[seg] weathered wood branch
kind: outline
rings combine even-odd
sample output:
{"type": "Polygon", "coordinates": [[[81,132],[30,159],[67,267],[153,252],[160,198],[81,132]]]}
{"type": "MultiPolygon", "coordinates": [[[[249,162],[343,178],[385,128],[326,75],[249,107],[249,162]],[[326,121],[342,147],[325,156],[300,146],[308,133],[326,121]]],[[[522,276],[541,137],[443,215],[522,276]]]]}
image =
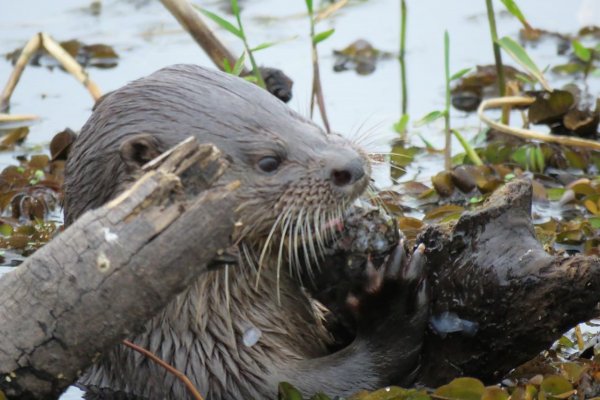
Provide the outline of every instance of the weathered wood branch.
{"type": "Polygon", "coordinates": [[[194,166],[194,184],[198,183],[195,169],[200,169],[203,181],[209,186],[218,179],[226,167],[217,149],[210,145],[199,146],[195,140],[188,140],[165,156],[145,167],[149,170],[127,191],[105,206],[87,213],[57,237],[26,260],[23,264],[0,278],[0,389],[12,399],[55,399],[104,350],[141,329],[144,323],[206,269],[210,261],[220,250],[228,247],[233,224],[234,193],[237,183],[206,190],[190,199],[184,193],[186,179],[176,176],[194,166]]]}
{"type": "Polygon", "coordinates": [[[481,209],[464,214],[455,225],[447,226],[432,226],[418,239],[426,245],[430,279],[432,286],[432,321],[453,331],[441,336],[432,332],[426,338],[422,361],[423,368],[419,380],[429,386],[437,386],[461,375],[477,377],[489,383],[495,383],[513,368],[531,359],[548,347],[567,330],[579,323],[598,317],[596,305],[600,299],[600,259],[596,257],[552,255],[546,253],[536,238],[531,219],[532,188],[528,181],[515,181],[498,190],[481,209]]]}

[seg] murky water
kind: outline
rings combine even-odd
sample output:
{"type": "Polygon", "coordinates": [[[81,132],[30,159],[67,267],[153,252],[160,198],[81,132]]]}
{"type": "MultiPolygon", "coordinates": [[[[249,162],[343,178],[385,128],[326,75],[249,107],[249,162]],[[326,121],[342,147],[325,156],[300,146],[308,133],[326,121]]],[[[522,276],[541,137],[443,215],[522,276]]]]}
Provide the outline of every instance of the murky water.
{"type": "MultiPolygon", "coordinates": [[[[104,0],[100,15],[93,15],[89,10],[90,0],[0,0],[0,53],[6,53],[20,47],[36,32],[44,31],[58,40],[78,39],[86,43],[104,43],[114,46],[121,56],[118,67],[106,70],[90,69],[90,75],[105,93],[132,80],[174,63],[193,63],[212,66],[209,60],[158,1],[130,0],[104,0]]],[[[360,76],[352,72],[334,73],[332,50],[342,48],[359,38],[366,39],[379,49],[396,52],[399,40],[399,0],[368,0],[353,2],[329,20],[319,24],[319,31],[335,27],[337,32],[319,46],[325,97],[331,124],[334,130],[350,135],[369,130],[382,141],[394,136],[391,126],[400,116],[399,65],[395,59],[381,62],[373,75],[360,76]]],[[[409,113],[414,121],[432,110],[443,108],[443,33],[446,28],[451,35],[451,62],[453,71],[479,64],[488,64],[493,62],[484,1],[408,0],[407,72],[409,91],[409,113]]],[[[243,2],[243,17],[251,44],[285,40],[285,42],[256,54],[261,65],[281,68],[295,81],[294,97],[289,106],[308,115],[311,75],[308,23],[304,13],[305,2],[301,0],[248,0],[243,2]]],[[[45,151],[53,134],[67,127],[77,130],[88,118],[93,103],[89,95],[72,77],[61,71],[28,67],[13,96],[11,113],[38,114],[43,119],[33,127],[24,147],[13,153],[0,153],[0,167],[13,163],[14,156],[40,144],[45,151]]],[[[600,25],[600,1],[594,0],[519,0],[520,7],[535,27],[571,33],[585,25],[600,25]]],[[[541,67],[557,63],[556,45],[546,41],[530,52],[541,67]]],[[[412,166],[408,175],[426,181],[431,174],[441,169],[437,159],[412,166]]],[[[499,34],[516,36],[520,25],[514,18],[500,12],[498,19],[499,34]]],[[[454,111],[453,125],[472,134],[480,127],[476,119],[454,111]]],[[[418,129],[428,140],[438,146],[442,144],[441,124],[418,129]]],[[[242,44],[224,30],[218,33],[235,52],[240,52],[242,44]]],[[[226,2],[206,0],[201,5],[222,14],[226,2]]],[[[12,68],[8,62],[0,62],[0,85],[4,84],[12,68]]],[[[496,10],[502,10],[501,4],[496,0],[496,10]]],[[[593,88],[598,88],[598,82],[592,82],[593,88]]]]}

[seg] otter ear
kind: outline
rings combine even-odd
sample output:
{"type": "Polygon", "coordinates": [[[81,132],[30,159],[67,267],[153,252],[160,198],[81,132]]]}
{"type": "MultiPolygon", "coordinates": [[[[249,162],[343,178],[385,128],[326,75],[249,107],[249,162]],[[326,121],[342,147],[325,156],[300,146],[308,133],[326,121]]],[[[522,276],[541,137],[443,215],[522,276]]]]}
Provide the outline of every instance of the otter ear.
{"type": "Polygon", "coordinates": [[[119,150],[121,159],[129,169],[134,170],[141,168],[145,164],[158,156],[163,152],[160,149],[160,144],[156,137],[149,134],[139,134],[127,139],[124,143],[122,143],[119,150]]]}

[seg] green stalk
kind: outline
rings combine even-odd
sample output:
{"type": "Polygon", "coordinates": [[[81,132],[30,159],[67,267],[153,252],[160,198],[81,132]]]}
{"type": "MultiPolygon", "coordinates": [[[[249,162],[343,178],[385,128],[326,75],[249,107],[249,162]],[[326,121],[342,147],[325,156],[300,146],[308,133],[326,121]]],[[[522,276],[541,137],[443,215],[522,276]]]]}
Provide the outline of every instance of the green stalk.
{"type": "Polygon", "coordinates": [[[445,121],[445,148],[444,155],[445,169],[450,170],[452,166],[451,153],[451,138],[450,115],[450,108],[451,102],[449,62],[450,41],[448,31],[445,31],[444,40],[445,71],[446,96],[444,117],[445,121]]]}
{"type": "Polygon", "coordinates": [[[505,82],[503,65],[501,55],[500,47],[497,42],[498,38],[496,26],[495,16],[493,8],[492,0],[486,0],[487,11],[494,54],[495,61],[497,72],[497,78],[499,89],[500,96],[505,96],[505,91],[506,89],[505,82]]]}
{"type": "Polygon", "coordinates": [[[479,166],[484,165],[481,159],[473,148],[461,134],[457,130],[453,129],[452,130],[452,131],[455,136],[459,141],[461,144],[467,155],[473,163],[475,165],[479,166]]]}
{"type": "Polygon", "coordinates": [[[407,89],[406,80],[405,57],[406,29],[406,19],[407,9],[405,0],[401,0],[401,18],[400,41],[400,46],[399,57],[401,72],[401,91],[402,95],[401,106],[401,114],[404,115],[407,113],[407,89]]]}
{"type": "Polygon", "coordinates": [[[252,67],[252,71],[254,74],[258,85],[264,89],[267,87],[263,79],[254,57],[247,40],[241,19],[241,14],[238,12],[236,12],[235,15],[238,25],[239,30],[240,30],[245,50],[248,55],[252,67]]]}

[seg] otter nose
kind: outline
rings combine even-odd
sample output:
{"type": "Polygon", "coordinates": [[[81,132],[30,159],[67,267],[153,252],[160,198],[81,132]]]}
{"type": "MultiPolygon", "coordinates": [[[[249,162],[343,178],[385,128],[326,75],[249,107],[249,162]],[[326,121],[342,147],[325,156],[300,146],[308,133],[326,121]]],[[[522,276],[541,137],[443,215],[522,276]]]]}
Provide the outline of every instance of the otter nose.
{"type": "Polygon", "coordinates": [[[365,174],[364,166],[362,160],[358,158],[354,158],[338,166],[331,167],[330,177],[333,184],[339,187],[343,187],[354,183],[361,179],[365,174]]]}

